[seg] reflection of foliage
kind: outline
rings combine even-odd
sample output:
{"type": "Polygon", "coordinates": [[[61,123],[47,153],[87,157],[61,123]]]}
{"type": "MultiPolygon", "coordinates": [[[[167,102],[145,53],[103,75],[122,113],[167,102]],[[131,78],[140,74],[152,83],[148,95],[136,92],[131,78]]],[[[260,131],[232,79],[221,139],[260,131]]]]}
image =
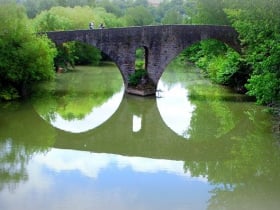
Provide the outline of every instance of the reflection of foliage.
{"type": "Polygon", "coordinates": [[[168,68],[162,76],[164,83],[171,87],[174,81],[179,82],[186,84],[189,91],[189,95],[188,96],[191,101],[197,108],[196,114],[192,117],[192,124],[190,132],[192,139],[199,139],[204,141],[212,139],[214,137],[219,138],[225,135],[231,131],[235,126],[235,118],[229,108],[224,101],[234,101],[239,98],[231,93],[229,93],[224,89],[219,86],[211,84],[210,82],[206,80],[198,73],[198,69],[192,65],[187,65],[183,62],[179,59],[178,59],[169,64],[168,68]],[[204,131],[198,132],[199,128],[203,128],[204,131]],[[205,116],[207,116],[208,122],[205,121],[205,116]],[[206,140],[205,136],[209,136],[206,140]]]}
{"type": "MultiPolygon", "coordinates": [[[[201,120],[205,122],[203,119],[206,115],[208,118],[212,123],[204,127],[208,129],[211,127],[216,128],[216,131],[212,135],[218,138],[226,134],[232,130],[235,126],[234,117],[232,113],[229,108],[224,102],[226,100],[231,99],[224,96],[225,91],[215,86],[198,85],[196,86],[191,86],[190,88],[191,92],[190,97],[191,101],[197,105],[198,112],[205,112],[204,114],[200,113],[201,120]],[[200,108],[203,107],[203,109],[200,108]]],[[[199,115],[196,115],[198,121],[199,115]]]]}
{"type": "Polygon", "coordinates": [[[0,107],[3,114],[0,119],[0,191],[6,184],[12,188],[19,182],[27,180],[27,175],[26,166],[31,158],[36,153],[46,152],[50,146],[54,145],[55,135],[52,128],[46,125],[44,122],[33,109],[33,107],[28,104],[21,103],[20,106],[16,103],[10,103],[0,107]]]}
{"type": "Polygon", "coordinates": [[[242,206],[244,207],[240,209],[278,209],[279,203],[276,206],[277,199],[280,195],[280,171],[279,167],[280,159],[280,152],[278,147],[275,147],[275,140],[270,133],[269,126],[263,123],[259,124],[259,120],[264,114],[262,113],[257,115],[254,111],[255,115],[250,114],[246,123],[243,124],[247,127],[241,127],[242,131],[235,130],[236,135],[229,136],[230,140],[227,143],[230,149],[229,158],[223,160],[209,161],[185,162],[185,170],[190,171],[193,176],[200,176],[207,177],[209,182],[215,185],[208,209],[238,209],[242,206]]]}
{"type": "Polygon", "coordinates": [[[51,87],[42,86],[40,88],[43,92],[43,98],[42,95],[34,100],[34,104],[38,112],[47,120],[53,120],[55,117],[55,113],[59,114],[62,117],[67,120],[82,119],[93,110],[92,109],[100,106],[104,103],[115,93],[122,88],[121,82],[122,84],[121,76],[118,72],[115,66],[109,65],[110,66],[96,67],[81,67],[83,66],[76,67],[76,70],[64,74],[58,75],[56,83],[50,83],[51,87]]]}
{"type": "Polygon", "coordinates": [[[0,192],[4,186],[5,183],[9,183],[9,187],[13,189],[15,185],[21,181],[26,181],[27,179],[27,173],[25,167],[30,158],[30,157],[25,155],[27,151],[23,145],[14,146],[12,141],[11,139],[7,139],[3,141],[0,141],[0,192]]]}
{"type": "MultiPolygon", "coordinates": [[[[243,209],[278,209],[280,192],[279,188],[280,184],[280,172],[279,168],[280,158],[280,149],[274,146],[273,141],[270,141],[271,137],[263,138],[259,136],[263,135],[258,131],[254,134],[247,133],[249,134],[245,137],[237,137],[234,141],[231,153],[232,157],[232,160],[227,162],[225,160],[222,164],[225,171],[230,170],[232,176],[225,178],[225,181],[219,180],[217,176],[212,178],[210,181],[214,183],[224,183],[227,181],[233,185],[232,189],[224,189],[220,187],[216,187],[215,191],[213,191],[214,195],[210,201],[209,209],[235,209],[236,204],[238,203],[238,207],[243,205],[243,209]]],[[[223,176],[222,172],[219,176],[223,176]]]]}
{"type": "Polygon", "coordinates": [[[184,165],[185,171],[190,172],[192,177],[205,177],[215,187],[212,191],[212,196],[209,201],[208,209],[214,210],[259,209],[270,209],[275,210],[279,208],[280,185],[280,151],[276,140],[271,133],[268,113],[263,112],[261,107],[256,106],[248,101],[248,97],[234,94],[220,86],[214,85],[199,77],[194,69],[181,70],[172,64],[168,68],[168,75],[164,73],[162,78],[167,85],[169,80],[171,85],[174,80],[181,81],[186,84],[190,94],[189,99],[197,107],[192,117],[189,142],[194,143],[201,149],[203,144],[207,148],[208,156],[204,161],[202,155],[193,161],[187,160],[184,165]],[[212,154],[215,159],[211,160],[212,154]],[[217,151],[220,155],[217,158],[217,151]]]}

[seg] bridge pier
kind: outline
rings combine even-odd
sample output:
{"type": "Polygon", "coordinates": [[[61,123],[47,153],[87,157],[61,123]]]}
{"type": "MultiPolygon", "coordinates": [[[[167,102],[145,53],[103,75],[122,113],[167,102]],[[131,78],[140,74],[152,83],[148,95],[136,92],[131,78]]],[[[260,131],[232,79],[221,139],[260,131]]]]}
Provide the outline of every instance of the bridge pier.
{"type": "Polygon", "coordinates": [[[148,96],[155,95],[156,93],[156,87],[149,87],[141,89],[133,87],[127,87],[125,91],[126,91],[126,93],[134,95],[143,96],[148,96]]]}

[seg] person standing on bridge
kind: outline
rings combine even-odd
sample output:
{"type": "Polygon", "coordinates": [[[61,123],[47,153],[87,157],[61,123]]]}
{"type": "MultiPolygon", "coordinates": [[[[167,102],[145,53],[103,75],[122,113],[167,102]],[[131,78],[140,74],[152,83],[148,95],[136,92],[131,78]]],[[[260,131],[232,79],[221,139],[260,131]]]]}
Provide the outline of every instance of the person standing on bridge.
{"type": "Polygon", "coordinates": [[[102,22],[99,26],[100,29],[103,29],[104,27],[103,23],[102,22]]]}
{"type": "Polygon", "coordinates": [[[94,29],[94,24],[95,23],[91,22],[89,24],[89,29],[94,29]]]}

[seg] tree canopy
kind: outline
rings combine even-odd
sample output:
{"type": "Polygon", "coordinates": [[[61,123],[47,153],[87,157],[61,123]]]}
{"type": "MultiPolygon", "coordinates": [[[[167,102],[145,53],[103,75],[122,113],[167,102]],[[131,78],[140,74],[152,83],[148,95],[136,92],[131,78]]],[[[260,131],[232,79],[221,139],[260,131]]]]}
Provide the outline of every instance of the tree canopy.
{"type": "Polygon", "coordinates": [[[0,98],[11,99],[16,98],[21,95],[26,95],[30,83],[53,78],[54,77],[53,64],[53,58],[56,53],[55,49],[51,42],[45,37],[36,35],[26,15],[23,7],[15,4],[9,4],[3,3],[0,8],[0,20],[2,24],[0,26],[0,81],[0,98]]]}

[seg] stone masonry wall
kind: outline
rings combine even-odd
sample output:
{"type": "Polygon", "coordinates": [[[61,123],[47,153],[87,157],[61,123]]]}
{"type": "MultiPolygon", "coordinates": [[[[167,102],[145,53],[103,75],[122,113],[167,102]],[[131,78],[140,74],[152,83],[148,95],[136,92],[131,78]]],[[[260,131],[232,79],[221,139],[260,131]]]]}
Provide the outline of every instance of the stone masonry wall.
{"type": "Polygon", "coordinates": [[[109,56],[117,65],[123,77],[125,86],[127,87],[129,75],[135,71],[135,53],[137,48],[141,47],[145,47],[148,53],[147,60],[147,66],[148,74],[156,86],[164,70],[170,61],[176,57],[181,51],[195,43],[205,39],[216,39],[227,44],[236,50],[240,52],[240,46],[237,32],[232,27],[226,26],[200,25],[165,25],[161,26],[146,26],[138,27],[116,28],[111,28],[88,30],[62,31],[47,32],[47,36],[54,41],[57,45],[70,41],[79,41],[87,43],[98,48],[109,56]]]}

